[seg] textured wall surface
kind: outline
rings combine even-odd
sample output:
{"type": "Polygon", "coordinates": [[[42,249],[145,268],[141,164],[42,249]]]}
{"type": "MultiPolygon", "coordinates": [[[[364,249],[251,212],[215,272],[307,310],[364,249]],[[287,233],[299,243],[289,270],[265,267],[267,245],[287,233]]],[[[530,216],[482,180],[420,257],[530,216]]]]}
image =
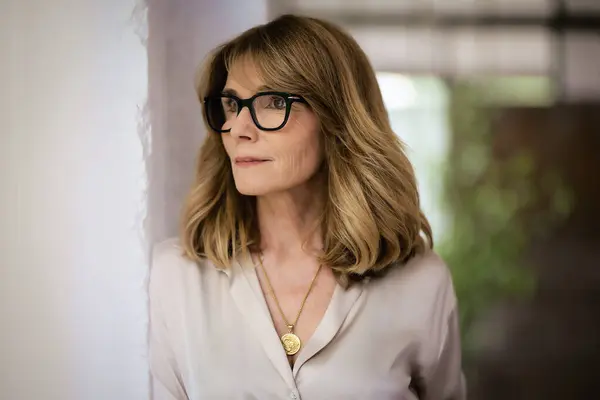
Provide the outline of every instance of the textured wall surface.
{"type": "Polygon", "coordinates": [[[3,324],[0,333],[0,398],[64,400],[148,399],[150,395],[147,356],[147,299],[148,253],[153,242],[175,234],[181,198],[187,189],[193,173],[196,151],[204,136],[199,107],[193,91],[193,73],[208,50],[229,37],[266,19],[265,1],[151,1],[146,5],[135,0],[84,1],[58,0],[48,4],[27,0],[0,2],[0,50],[5,56],[0,64],[0,167],[0,316],[3,324]]]}
{"type": "Polygon", "coordinates": [[[146,354],[147,306],[145,283],[148,269],[143,221],[146,215],[146,168],[142,138],[138,131],[140,110],[147,98],[147,53],[132,19],[134,0],[57,0],[50,2],[27,0],[1,1],[0,12],[2,67],[0,75],[1,100],[0,197],[0,398],[19,400],[47,399],[66,400],[147,399],[149,383],[146,354]]]}

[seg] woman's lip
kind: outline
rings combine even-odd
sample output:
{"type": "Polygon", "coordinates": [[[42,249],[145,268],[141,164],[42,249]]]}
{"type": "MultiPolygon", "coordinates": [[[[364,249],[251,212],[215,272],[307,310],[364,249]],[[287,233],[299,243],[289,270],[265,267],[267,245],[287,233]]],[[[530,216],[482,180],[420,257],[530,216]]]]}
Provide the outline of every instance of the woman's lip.
{"type": "Polygon", "coordinates": [[[235,159],[235,164],[239,166],[254,166],[262,164],[269,161],[271,160],[250,159],[239,160],[235,159]]]}
{"type": "Polygon", "coordinates": [[[250,157],[238,157],[234,159],[236,163],[257,162],[260,162],[271,161],[267,159],[262,159],[250,157]]]}

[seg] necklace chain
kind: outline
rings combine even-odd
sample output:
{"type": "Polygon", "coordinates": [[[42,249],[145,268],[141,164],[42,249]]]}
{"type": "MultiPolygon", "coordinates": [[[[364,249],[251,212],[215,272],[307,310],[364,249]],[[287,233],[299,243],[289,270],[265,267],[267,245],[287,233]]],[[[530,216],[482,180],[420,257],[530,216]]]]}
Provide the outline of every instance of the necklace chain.
{"type": "Polygon", "coordinates": [[[283,311],[270,280],[265,268],[263,264],[263,256],[262,251],[259,256],[259,263],[266,279],[269,290],[284,321],[290,333],[293,333],[295,327],[299,319],[309,295],[311,293],[312,289],[322,267],[320,264],[311,282],[307,292],[302,302],[299,310],[293,323],[290,323],[287,319],[283,311]]]}

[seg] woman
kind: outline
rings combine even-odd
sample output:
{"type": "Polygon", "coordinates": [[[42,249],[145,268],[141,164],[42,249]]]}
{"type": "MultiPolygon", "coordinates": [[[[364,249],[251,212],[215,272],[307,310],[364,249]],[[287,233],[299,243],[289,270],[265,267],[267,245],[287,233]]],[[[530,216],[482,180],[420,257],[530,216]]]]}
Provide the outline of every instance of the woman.
{"type": "Polygon", "coordinates": [[[357,43],[334,25],[315,19],[287,15],[246,32],[215,50],[201,73],[197,87],[209,133],[201,149],[195,182],[185,205],[181,238],[159,244],[154,253],[150,287],[151,317],[151,359],[155,399],[433,399],[464,399],[455,295],[448,269],[433,251],[430,227],[420,208],[414,173],[400,142],[391,129],[374,72],[357,43]]]}

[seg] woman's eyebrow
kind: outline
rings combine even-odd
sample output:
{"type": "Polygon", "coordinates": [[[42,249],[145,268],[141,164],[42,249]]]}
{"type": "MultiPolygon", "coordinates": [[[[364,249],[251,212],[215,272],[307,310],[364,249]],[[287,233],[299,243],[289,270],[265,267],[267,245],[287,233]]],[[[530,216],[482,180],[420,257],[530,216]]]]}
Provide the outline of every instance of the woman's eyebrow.
{"type": "MultiPolygon", "coordinates": [[[[235,89],[229,88],[224,88],[221,92],[222,94],[227,95],[232,95],[238,97],[240,97],[235,89]]],[[[257,93],[267,91],[274,91],[274,89],[270,86],[266,85],[262,85],[256,89],[255,93],[257,93]]]]}
{"type": "Polygon", "coordinates": [[[237,96],[237,92],[233,89],[229,88],[224,88],[221,92],[221,94],[228,95],[232,95],[237,96]]]}

